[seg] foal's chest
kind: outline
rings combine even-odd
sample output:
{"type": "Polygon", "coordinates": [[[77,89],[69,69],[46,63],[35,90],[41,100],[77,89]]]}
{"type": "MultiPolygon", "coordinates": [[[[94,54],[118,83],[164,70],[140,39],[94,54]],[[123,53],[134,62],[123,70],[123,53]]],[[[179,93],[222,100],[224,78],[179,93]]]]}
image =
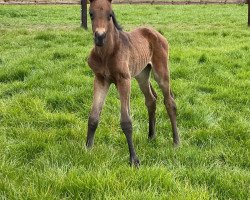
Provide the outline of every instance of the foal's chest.
{"type": "Polygon", "coordinates": [[[116,65],[108,64],[108,61],[107,64],[103,65],[105,64],[100,65],[100,67],[98,67],[98,69],[93,70],[95,74],[102,77],[107,81],[112,83],[116,83],[118,81],[122,78],[129,78],[130,76],[129,69],[124,67],[121,66],[123,65],[116,65]]]}
{"type": "Polygon", "coordinates": [[[110,71],[108,67],[106,66],[101,67],[103,68],[100,74],[104,79],[112,81],[114,79],[113,76],[110,71]]]}

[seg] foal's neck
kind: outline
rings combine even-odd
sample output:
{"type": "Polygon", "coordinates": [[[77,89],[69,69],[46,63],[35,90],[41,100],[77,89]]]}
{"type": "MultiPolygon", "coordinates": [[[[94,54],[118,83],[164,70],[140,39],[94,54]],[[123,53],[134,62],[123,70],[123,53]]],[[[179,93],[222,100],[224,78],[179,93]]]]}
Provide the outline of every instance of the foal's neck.
{"type": "Polygon", "coordinates": [[[116,52],[116,47],[118,43],[119,36],[119,32],[113,24],[112,24],[111,28],[107,31],[106,40],[103,46],[101,47],[95,46],[95,49],[98,54],[101,58],[106,59],[106,58],[114,53],[115,50],[116,52]]]}

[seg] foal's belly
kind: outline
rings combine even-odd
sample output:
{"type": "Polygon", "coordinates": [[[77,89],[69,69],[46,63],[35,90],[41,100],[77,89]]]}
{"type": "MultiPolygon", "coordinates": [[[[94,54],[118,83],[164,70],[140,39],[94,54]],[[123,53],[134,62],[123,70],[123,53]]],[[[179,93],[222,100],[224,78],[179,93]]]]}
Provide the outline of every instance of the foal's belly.
{"type": "Polygon", "coordinates": [[[145,44],[144,45],[140,43],[132,50],[131,51],[129,62],[129,66],[131,75],[133,77],[137,76],[147,65],[147,64],[151,62],[152,54],[149,46],[147,43],[149,42],[147,41],[143,43],[145,44]]]}
{"type": "Polygon", "coordinates": [[[131,77],[134,77],[140,74],[141,71],[149,64],[151,60],[149,59],[145,60],[147,59],[143,60],[138,61],[140,62],[132,62],[130,65],[130,69],[131,77]]]}
{"type": "Polygon", "coordinates": [[[151,62],[152,54],[152,50],[150,46],[150,42],[149,42],[148,38],[143,35],[143,29],[137,29],[129,33],[129,37],[131,46],[130,45],[129,52],[129,65],[131,76],[134,77],[138,75],[147,65],[147,64],[151,62]]]}

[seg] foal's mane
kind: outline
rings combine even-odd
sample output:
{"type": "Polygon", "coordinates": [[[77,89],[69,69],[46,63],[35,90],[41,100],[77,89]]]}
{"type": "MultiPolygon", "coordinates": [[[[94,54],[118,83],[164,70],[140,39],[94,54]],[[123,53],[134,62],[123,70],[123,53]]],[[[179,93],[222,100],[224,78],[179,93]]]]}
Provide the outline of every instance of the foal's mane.
{"type": "Polygon", "coordinates": [[[120,31],[122,31],[122,27],[119,25],[115,16],[115,14],[112,9],[111,15],[113,22],[116,28],[120,31]]]}

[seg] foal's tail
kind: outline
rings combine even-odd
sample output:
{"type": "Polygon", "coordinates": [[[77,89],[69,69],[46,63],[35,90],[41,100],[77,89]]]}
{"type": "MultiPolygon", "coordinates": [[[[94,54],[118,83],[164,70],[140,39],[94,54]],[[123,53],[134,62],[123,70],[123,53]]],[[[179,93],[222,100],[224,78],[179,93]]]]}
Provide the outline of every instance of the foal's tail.
{"type": "Polygon", "coordinates": [[[150,88],[155,98],[157,99],[157,94],[153,88],[151,82],[150,84],[150,88]]]}
{"type": "Polygon", "coordinates": [[[171,89],[170,90],[170,94],[173,99],[175,99],[174,95],[171,89]]]}
{"type": "MultiPolygon", "coordinates": [[[[153,88],[151,82],[150,84],[150,88],[152,92],[152,93],[157,100],[158,95],[157,97],[157,94],[153,88]]],[[[170,94],[173,99],[175,99],[174,95],[171,89],[170,90],[170,94]]]]}

